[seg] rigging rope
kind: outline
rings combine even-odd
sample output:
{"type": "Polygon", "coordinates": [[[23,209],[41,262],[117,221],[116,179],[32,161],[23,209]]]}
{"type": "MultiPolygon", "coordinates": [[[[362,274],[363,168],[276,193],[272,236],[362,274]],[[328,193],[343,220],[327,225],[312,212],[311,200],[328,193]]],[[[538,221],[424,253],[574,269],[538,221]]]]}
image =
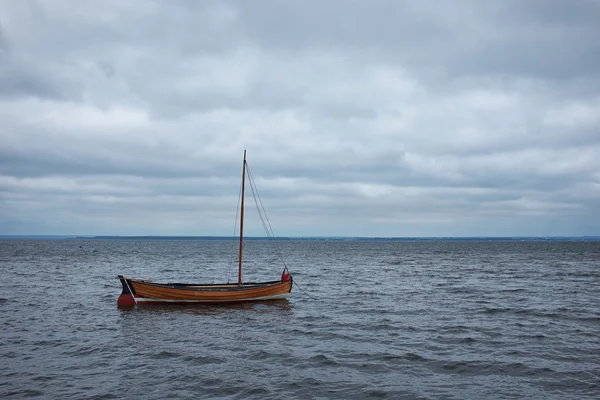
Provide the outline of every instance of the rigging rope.
{"type": "Polygon", "coordinates": [[[318,299],[310,295],[305,291],[297,284],[295,280],[292,280],[292,283],[303,293],[310,298],[314,300],[316,300],[318,299]]]}
{"type": "MultiPolygon", "coordinates": [[[[283,263],[284,269],[288,274],[292,275],[283,257],[283,253],[275,236],[274,232],[267,215],[251,171],[247,162],[246,163],[246,170],[249,184],[257,209],[258,214],[268,239],[271,239],[271,243],[272,243],[276,253],[282,263],[283,263]]],[[[292,283],[304,294],[315,301],[317,299],[306,292],[303,288],[298,285],[296,281],[292,277],[292,283]]],[[[240,187],[240,194],[238,200],[238,214],[236,214],[236,221],[234,227],[234,237],[237,227],[237,220],[239,212],[239,206],[241,198],[241,185],[240,187]]],[[[233,249],[229,267],[228,276],[228,284],[229,282],[229,273],[231,268],[233,256],[233,249]]]]}
{"type": "Polygon", "coordinates": [[[283,253],[276,239],[261,198],[257,188],[252,174],[247,163],[247,169],[249,180],[251,190],[254,198],[258,213],[260,219],[266,234],[271,240],[276,253],[283,265],[286,272],[291,275],[283,256],[283,253]]]}

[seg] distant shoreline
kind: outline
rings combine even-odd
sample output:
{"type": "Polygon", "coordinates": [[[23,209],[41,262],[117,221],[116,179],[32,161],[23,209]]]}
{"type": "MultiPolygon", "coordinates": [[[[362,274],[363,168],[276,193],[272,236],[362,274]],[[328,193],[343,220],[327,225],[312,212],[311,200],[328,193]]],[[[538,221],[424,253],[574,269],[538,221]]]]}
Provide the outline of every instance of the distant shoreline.
{"type": "MultiPolygon", "coordinates": [[[[543,236],[487,237],[483,236],[463,237],[342,237],[334,236],[330,237],[324,236],[302,236],[296,237],[292,236],[286,237],[283,236],[274,238],[280,240],[303,240],[326,241],[437,241],[600,241],[600,236],[543,236]]],[[[62,240],[66,239],[75,240],[199,240],[238,240],[238,237],[226,236],[126,236],[104,235],[92,235],[88,236],[82,235],[0,235],[0,239],[29,239],[52,240],[62,240]]],[[[266,237],[245,237],[245,240],[267,240],[272,238],[266,237]]]]}

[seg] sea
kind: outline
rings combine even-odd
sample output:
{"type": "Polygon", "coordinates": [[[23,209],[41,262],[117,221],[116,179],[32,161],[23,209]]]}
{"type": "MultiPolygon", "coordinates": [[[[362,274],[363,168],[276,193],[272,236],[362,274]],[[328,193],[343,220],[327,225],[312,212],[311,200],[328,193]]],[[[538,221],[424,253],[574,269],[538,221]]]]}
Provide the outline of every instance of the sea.
{"type": "Polygon", "coordinates": [[[285,262],[292,274],[295,285],[290,300],[226,306],[137,306],[126,311],[116,307],[121,288],[117,274],[157,281],[199,283],[237,281],[236,240],[136,238],[124,239],[71,238],[63,239],[0,239],[0,399],[495,399],[600,399],[600,240],[486,239],[374,240],[359,239],[251,240],[245,242],[244,281],[278,280],[285,262]]]}

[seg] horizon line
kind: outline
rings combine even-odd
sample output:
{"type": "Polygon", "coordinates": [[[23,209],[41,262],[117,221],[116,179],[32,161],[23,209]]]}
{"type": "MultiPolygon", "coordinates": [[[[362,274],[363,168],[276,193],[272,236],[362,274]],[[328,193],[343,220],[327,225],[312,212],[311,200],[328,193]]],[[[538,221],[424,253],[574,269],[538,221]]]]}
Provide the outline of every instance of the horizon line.
{"type": "MultiPolygon", "coordinates": [[[[431,239],[600,239],[600,235],[542,235],[482,236],[356,236],[320,235],[287,236],[286,235],[272,237],[268,236],[247,236],[245,239],[319,239],[330,239],[338,240],[349,239],[390,240],[431,239]]],[[[212,239],[229,240],[238,239],[238,236],[202,235],[65,235],[57,234],[53,235],[19,234],[15,235],[9,234],[1,234],[0,239],[62,239],[212,239]]]]}

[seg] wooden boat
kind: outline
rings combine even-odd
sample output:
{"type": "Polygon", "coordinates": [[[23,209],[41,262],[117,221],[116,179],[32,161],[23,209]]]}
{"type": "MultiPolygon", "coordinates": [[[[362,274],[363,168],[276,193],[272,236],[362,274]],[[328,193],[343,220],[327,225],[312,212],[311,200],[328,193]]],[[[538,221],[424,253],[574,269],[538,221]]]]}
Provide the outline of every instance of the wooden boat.
{"type": "Polygon", "coordinates": [[[242,273],[244,202],[244,197],[247,165],[246,158],[246,151],[244,151],[240,208],[240,226],[238,272],[238,283],[209,284],[163,283],[156,283],[147,280],[128,278],[118,274],[122,287],[122,292],[117,301],[119,307],[131,307],[137,304],[152,303],[208,303],[212,304],[227,303],[235,303],[284,299],[288,298],[291,294],[293,280],[285,264],[280,280],[263,282],[243,282],[242,273]]]}

